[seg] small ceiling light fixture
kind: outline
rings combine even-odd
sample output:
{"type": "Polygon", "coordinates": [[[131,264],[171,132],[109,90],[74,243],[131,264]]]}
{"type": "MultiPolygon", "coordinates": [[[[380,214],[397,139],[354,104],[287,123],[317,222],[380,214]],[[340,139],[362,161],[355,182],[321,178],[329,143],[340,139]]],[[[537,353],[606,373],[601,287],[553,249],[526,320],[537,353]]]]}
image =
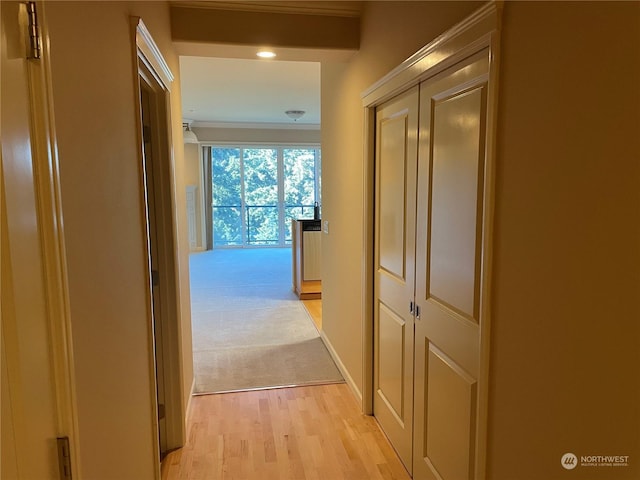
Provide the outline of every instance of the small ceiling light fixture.
{"type": "Polygon", "coordinates": [[[182,124],[184,129],[183,134],[183,140],[185,144],[190,144],[199,143],[199,141],[197,137],[194,132],[190,129],[190,124],[186,122],[182,124]]]}
{"type": "Polygon", "coordinates": [[[303,116],[306,112],[303,110],[288,110],[284,112],[287,116],[295,121],[303,116]]]}
{"type": "Polygon", "coordinates": [[[268,50],[262,50],[256,53],[257,56],[264,59],[269,59],[274,58],[276,57],[276,53],[272,51],[268,50]]]}

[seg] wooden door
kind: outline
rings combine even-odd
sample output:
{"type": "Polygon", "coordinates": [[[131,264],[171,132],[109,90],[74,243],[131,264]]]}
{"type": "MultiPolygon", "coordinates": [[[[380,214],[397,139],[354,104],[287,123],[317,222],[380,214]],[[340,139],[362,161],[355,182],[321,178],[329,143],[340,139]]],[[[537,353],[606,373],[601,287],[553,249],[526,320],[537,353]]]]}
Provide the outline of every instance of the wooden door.
{"type": "Polygon", "coordinates": [[[482,235],[486,217],[484,205],[485,185],[484,181],[487,89],[489,61],[485,52],[438,76],[437,80],[423,82],[420,93],[420,143],[418,185],[416,270],[416,301],[419,311],[415,325],[415,390],[414,479],[458,480],[475,478],[478,387],[480,358],[480,341],[482,274],[482,235]]]}
{"type": "Polygon", "coordinates": [[[410,307],[414,299],[416,178],[417,165],[418,87],[415,87],[377,108],[376,116],[375,255],[374,312],[374,414],[409,472],[412,464],[413,400],[413,314],[410,307]]]}
{"type": "MultiPolygon", "coordinates": [[[[71,359],[67,350],[71,343],[67,313],[66,278],[63,262],[64,248],[58,186],[57,165],[53,148],[55,144],[51,98],[46,82],[48,71],[48,44],[43,38],[39,59],[26,59],[34,53],[27,49],[29,14],[27,10],[36,6],[20,2],[6,1],[0,9],[2,34],[0,68],[2,72],[1,95],[2,141],[0,159],[0,234],[1,320],[1,454],[0,476],[3,480],[59,478],[60,470],[77,472],[74,426],[75,418],[71,359]],[[58,463],[57,437],[69,439],[66,461],[58,463]]],[[[46,32],[46,23],[42,4],[38,4],[40,25],[46,32]]]]}

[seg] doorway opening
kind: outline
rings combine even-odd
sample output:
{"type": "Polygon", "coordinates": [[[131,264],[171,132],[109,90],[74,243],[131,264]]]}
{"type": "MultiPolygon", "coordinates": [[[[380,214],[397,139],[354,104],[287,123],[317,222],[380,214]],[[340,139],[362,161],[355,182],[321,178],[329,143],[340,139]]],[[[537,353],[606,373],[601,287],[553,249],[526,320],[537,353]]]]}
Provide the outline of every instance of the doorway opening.
{"type": "Polygon", "coordinates": [[[133,17],[132,22],[136,38],[137,78],[141,178],[143,195],[143,212],[146,230],[145,246],[148,263],[148,305],[150,350],[152,354],[150,361],[151,374],[154,378],[155,400],[153,407],[158,438],[158,462],[170,451],[184,444],[184,407],[182,399],[182,373],[180,369],[180,358],[178,310],[178,298],[175,233],[176,229],[175,211],[174,184],[170,134],[171,122],[169,109],[172,74],[141,19],[133,17]]]}
{"type": "Polygon", "coordinates": [[[200,195],[190,213],[199,215],[192,222],[195,234],[190,261],[195,392],[199,394],[343,381],[319,334],[321,300],[308,302],[309,311],[293,291],[292,220],[319,217],[321,202],[320,99],[320,65],[316,62],[264,62],[256,60],[181,57],[182,94],[184,119],[199,140],[199,145],[184,145],[187,165],[187,195],[200,195]],[[294,107],[305,114],[292,120],[284,113],[294,107]],[[317,317],[315,324],[309,310],[317,317]]]}

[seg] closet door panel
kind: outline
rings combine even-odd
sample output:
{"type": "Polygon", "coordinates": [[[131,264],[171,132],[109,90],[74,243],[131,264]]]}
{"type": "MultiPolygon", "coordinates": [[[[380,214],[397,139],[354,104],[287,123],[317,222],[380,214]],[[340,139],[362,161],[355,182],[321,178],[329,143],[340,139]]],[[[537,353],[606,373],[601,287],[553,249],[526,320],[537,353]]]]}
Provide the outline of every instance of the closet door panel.
{"type": "Polygon", "coordinates": [[[404,406],[405,378],[404,372],[407,367],[404,353],[406,349],[406,322],[382,303],[379,312],[379,323],[377,345],[380,361],[378,365],[378,394],[392,411],[401,423],[405,417],[404,406]]]}
{"type": "Polygon", "coordinates": [[[481,112],[482,88],[472,90],[434,103],[432,111],[433,119],[433,138],[430,211],[431,217],[429,288],[429,297],[468,318],[477,318],[477,263],[480,257],[477,252],[478,238],[478,197],[483,192],[478,188],[479,166],[479,148],[480,124],[475,112],[481,112]]]}
{"type": "Polygon", "coordinates": [[[402,112],[398,115],[390,118],[385,118],[380,125],[380,151],[378,168],[380,175],[378,194],[378,203],[380,224],[379,235],[379,267],[387,275],[394,277],[400,282],[406,282],[407,262],[407,202],[408,189],[415,191],[411,185],[407,185],[408,167],[407,162],[412,162],[407,156],[407,146],[405,140],[408,135],[408,120],[407,112],[402,112]]]}
{"type": "Polygon", "coordinates": [[[375,260],[374,289],[374,414],[407,469],[411,471],[412,459],[413,413],[413,315],[409,310],[415,291],[415,211],[417,160],[418,86],[381,105],[376,112],[375,260]]]}
{"type": "Polygon", "coordinates": [[[420,95],[420,136],[416,226],[416,301],[421,313],[415,323],[414,478],[446,480],[473,479],[476,452],[477,392],[480,358],[480,306],[484,179],[488,56],[485,52],[422,84],[420,95]]]}
{"type": "Polygon", "coordinates": [[[431,344],[428,349],[428,383],[426,407],[428,428],[424,456],[429,459],[432,466],[437,466],[437,471],[443,479],[469,479],[473,466],[473,436],[475,428],[475,391],[477,382],[445,354],[431,344]]]}

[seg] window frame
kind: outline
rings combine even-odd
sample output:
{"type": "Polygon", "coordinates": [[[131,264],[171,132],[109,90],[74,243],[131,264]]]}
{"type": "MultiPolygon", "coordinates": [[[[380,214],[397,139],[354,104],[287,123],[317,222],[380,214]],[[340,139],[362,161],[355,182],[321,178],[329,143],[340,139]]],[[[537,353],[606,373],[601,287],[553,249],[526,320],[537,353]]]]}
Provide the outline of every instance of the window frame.
{"type": "MultiPolygon", "coordinates": [[[[292,238],[287,238],[286,215],[284,180],[284,150],[297,149],[314,151],[314,177],[313,202],[321,203],[321,182],[322,160],[321,143],[295,142],[203,142],[200,145],[203,161],[209,162],[210,166],[208,178],[203,178],[203,183],[210,182],[210,198],[204,200],[211,204],[211,228],[212,248],[216,249],[231,248],[274,248],[291,246],[292,238]],[[249,244],[247,235],[245,181],[244,151],[248,149],[265,149],[276,150],[277,160],[278,216],[278,242],[274,244],[249,244]],[[214,231],[215,227],[213,197],[214,190],[213,177],[213,152],[215,148],[230,149],[238,149],[240,154],[240,175],[242,234],[241,245],[216,245],[214,231]]],[[[207,191],[206,187],[203,191],[207,191]]]]}

